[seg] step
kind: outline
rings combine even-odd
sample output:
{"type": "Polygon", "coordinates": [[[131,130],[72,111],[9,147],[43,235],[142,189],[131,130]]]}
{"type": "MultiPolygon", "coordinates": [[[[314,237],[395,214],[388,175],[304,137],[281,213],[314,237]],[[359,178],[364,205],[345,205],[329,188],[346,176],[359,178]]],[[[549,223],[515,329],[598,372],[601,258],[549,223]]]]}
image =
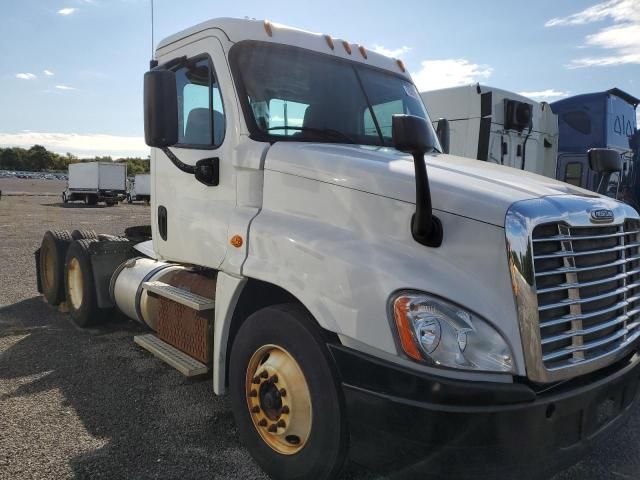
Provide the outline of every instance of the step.
{"type": "Polygon", "coordinates": [[[144,282],[142,285],[143,289],[156,294],[160,296],[176,302],[198,311],[210,310],[215,308],[215,304],[214,300],[207,298],[177,287],[158,281],[152,281],[150,282],[144,282]]]}
{"type": "Polygon", "coordinates": [[[145,334],[143,335],[134,336],[134,342],[177,370],[187,377],[191,377],[208,373],[209,368],[206,365],[198,361],[152,334],[145,334]]]}

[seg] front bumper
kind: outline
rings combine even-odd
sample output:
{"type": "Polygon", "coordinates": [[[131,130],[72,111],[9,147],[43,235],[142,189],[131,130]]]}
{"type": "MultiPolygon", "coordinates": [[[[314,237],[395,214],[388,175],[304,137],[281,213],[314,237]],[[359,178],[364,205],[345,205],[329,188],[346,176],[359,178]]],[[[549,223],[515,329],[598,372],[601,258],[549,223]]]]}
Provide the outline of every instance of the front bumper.
{"type": "Polygon", "coordinates": [[[450,380],[413,371],[337,345],[329,345],[341,378],[350,430],[350,456],[352,461],[383,472],[411,478],[419,474],[433,478],[541,478],[575,462],[594,439],[622,422],[636,400],[640,373],[640,356],[632,355],[614,365],[590,375],[557,385],[542,393],[537,393],[526,383],[507,384],[450,380]]]}

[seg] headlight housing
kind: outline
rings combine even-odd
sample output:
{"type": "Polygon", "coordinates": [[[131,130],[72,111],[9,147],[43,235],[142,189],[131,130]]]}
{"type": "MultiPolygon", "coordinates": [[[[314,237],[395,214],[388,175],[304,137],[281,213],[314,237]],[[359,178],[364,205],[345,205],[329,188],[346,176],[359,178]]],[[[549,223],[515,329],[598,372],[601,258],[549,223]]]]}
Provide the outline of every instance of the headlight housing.
{"type": "Polygon", "coordinates": [[[475,371],[514,372],[513,358],[509,347],[499,332],[480,317],[460,307],[436,297],[421,292],[403,292],[395,298],[392,305],[394,319],[402,349],[411,358],[420,361],[426,361],[435,366],[475,371]]]}

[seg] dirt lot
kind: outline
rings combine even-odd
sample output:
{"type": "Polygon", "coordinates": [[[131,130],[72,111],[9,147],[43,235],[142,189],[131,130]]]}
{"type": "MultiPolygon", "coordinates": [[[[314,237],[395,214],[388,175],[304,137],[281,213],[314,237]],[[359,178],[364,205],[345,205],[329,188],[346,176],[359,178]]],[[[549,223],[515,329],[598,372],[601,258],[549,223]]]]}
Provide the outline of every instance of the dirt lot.
{"type": "Polygon", "coordinates": [[[0,178],[0,190],[3,194],[10,193],[35,194],[41,195],[43,194],[60,196],[67,186],[67,182],[62,180],[25,179],[6,177],[8,178],[0,178]]]}
{"type": "MultiPolygon", "coordinates": [[[[4,196],[0,201],[0,390],[0,480],[80,478],[103,479],[129,478],[134,479],[265,478],[239,443],[227,398],[213,396],[210,378],[196,381],[189,380],[134,345],[131,337],[144,329],[133,322],[120,319],[93,330],[80,330],[74,327],[68,317],[47,306],[36,292],[33,252],[39,245],[43,231],[52,228],[92,228],[101,232],[118,234],[127,226],[148,223],[149,208],[142,205],[121,205],[110,208],[60,204],[57,197],[4,196]]],[[[637,478],[640,471],[640,413],[637,409],[622,430],[599,441],[587,459],[555,478],[559,480],[637,478]]],[[[343,478],[374,478],[367,473],[351,469],[343,478]]]]}

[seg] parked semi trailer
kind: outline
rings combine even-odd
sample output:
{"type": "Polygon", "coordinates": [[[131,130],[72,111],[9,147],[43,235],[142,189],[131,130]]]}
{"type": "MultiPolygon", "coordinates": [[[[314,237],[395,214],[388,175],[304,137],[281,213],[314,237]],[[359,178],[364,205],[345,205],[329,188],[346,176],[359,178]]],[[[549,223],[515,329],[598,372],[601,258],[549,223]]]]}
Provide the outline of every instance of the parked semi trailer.
{"type": "Polygon", "coordinates": [[[110,162],[85,162],[68,165],[68,183],[67,188],[62,194],[62,199],[64,203],[81,200],[88,205],[94,205],[100,202],[104,202],[108,205],[112,205],[123,199],[126,192],[126,164],[110,162]]]}
{"type": "Polygon", "coordinates": [[[143,201],[149,203],[151,196],[151,174],[136,174],[130,182],[129,182],[127,194],[127,200],[129,204],[136,201],[143,201]]]}
{"type": "Polygon", "coordinates": [[[516,93],[492,87],[477,84],[422,92],[421,96],[432,118],[448,120],[450,131],[450,142],[449,153],[508,166],[555,178],[558,143],[558,124],[557,119],[546,102],[537,102],[516,93]]]}
{"type": "Polygon", "coordinates": [[[145,141],[151,146],[151,226],[128,229],[122,238],[86,232],[48,231],[37,254],[40,288],[50,304],[65,303],[79,327],[106,320],[115,308],[150,328],[133,340],[187,376],[211,373],[215,394],[229,394],[240,438],[257,463],[273,478],[334,479],[347,459],[376,468],[406,474],[415,471],[448,478],[461,474],[536,477],[575,460],[595,438],[621,424],[635,402],[640,372],[638,350],[640,317],[635,302],[640,284],[640,217],[633,208],[616,200],[538,175],[445,154],[405,65],[348,41],[256,20],[214,19],[162,40],[144,80],[145,141]]]}
{"type": "Polygon", "coordinates": [[[551,104],[552,109],[559,117],[560,134],[557,173],[557,178],[564,181],[590,190],[597,191],[631,204],[637,210],[640,206],[640,172],[638,172],[638,156],[640,152],[640,137],[636,122],[636,108],[640,102],[639,99],[619,89],[615,88],[607,91],[579,95],[560,100],[551,104]],[[617,163],[611,163],[610,167],[601,172],[589,160],[588,151],[594,149],[608,149],[620,157],[617,163]]]}

